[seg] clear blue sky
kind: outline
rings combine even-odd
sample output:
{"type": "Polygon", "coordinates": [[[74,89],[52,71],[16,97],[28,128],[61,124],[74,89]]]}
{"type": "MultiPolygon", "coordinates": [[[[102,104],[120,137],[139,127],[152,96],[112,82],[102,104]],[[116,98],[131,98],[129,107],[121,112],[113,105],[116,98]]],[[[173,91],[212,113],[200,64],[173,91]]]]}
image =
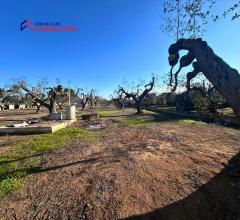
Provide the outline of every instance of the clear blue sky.
{"type": "MultiPolygon", "coordinates": [[[[0,86],[4,86],[12,79],[25,76],[28,81],[33,84],[41,77],[48,77],[51,84],[55,84],[55,79],[59,78],[65,86],[70,79],[72,87],[93,88],[98,90],[100,95],[108,96],[118,84],[124,79],[131,81],[138,79],[148,80],[153,72],[160,74],[168,72],[167,52],[168,46],[172,43],[172,39],[162,33],[160,29],[162,21],[160,15],[162,0],[0,0],[0,21],[1,25],[0,34],[0,86]],[[73,25],[78,27],[77,32],[56,33],[23,31],[19,31],[20,23],[26,19],[34,21],[56,21],[64,25],[73,25]]],[[[215,52],[228,62],[232,66],[240,70],[240,20],[233,22],[227,19],[219,22],[210,24],[204,37],[215,52]]],[[[225,7],[224,3],[219,7],[225,7]]]]}

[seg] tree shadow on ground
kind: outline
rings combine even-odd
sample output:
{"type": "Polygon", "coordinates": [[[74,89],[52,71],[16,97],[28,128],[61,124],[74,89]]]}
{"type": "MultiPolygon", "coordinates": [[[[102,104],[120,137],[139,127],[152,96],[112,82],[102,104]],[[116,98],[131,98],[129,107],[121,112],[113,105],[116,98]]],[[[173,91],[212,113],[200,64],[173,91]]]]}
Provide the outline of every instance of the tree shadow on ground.
{"type": "Polygon", "coordinates": [[[149,113],[144,113],[146,114],[137,114],[125,115],[125,117],[123,118],[130,119],[141,119],[141,118],[146,120],[147,123],[147,121],[152,122],[177,122],[183,120],[192,120],[192,118],[191,117],[179,116],[171,114],[165,113],[157,113],[153,114],[149,113]]]}
{"type": "Polygon", "coordinates": [[[67,167],[72,166],[79,164],[91,164],[95,162],[98,158],[88,158],[90,159],[81,160],[73,162],[72,162],[65,164],[55,166],[51,167],[41,168],[37,168],[34,170],[32,170],[32,173],[41,173],[49,171],[52,171],[67,167]]]}
{"type": "Polygon", "coordinates": [[[41,156],[47,153],[48,152],[43,152],[45,153],[39,153],[35,154],[22,157],[19,157],[15,159],[8,159],[2,160],[0,161],[0,165],[3,164],[11,163],[13,162],[24,161],[24,160],[32,158],[41,156]]]}
{"type": "Polygon", "coordinates": [[[196,117],[191,116],[177,115],[173,113],[170,113],[164,112],[160,109],[149,108],[151,109],[146,109],[148,110],[155,113],[156,114],[152,114],[154,118],[158,121],[170,121],[187,120],[197,120],[196,117]]]}
{"type": "Polygon", "coordinates": [[[150,219],[173,220],[197,220],[195,219],[214,220],[229,219],[235,220],[240,219],[240,153],[239,153],[233,157],[221,172],[214,177],[207,183],[203,185],[194,192],[185,198],[161,208],[155,210],[151,212],[144,214],[132,216],[124,219],[125,220],[146,220],[150,219]]]}
{"type": "Polygon", "coordinates": [[[164,110],[157,108],[151,108],[151,107],[147,110],[157,113],[171,115],[173,116],[187,118],[185,119],[190,119],[198,121],[202,121],[206,123],[216,123],[219,125],[221,125],[237,129],[240,127],[240,119],[238,119],[235,115],[231,116],[223,116],[220,114],[199,114],[201,113],[194,114],[190,112],[180,112],[176,111],[170,112],[165,112],[164,110]],[[184,115],[181,115],[182,114],[184,115]]]}
{"type": "Polygon", "coordinates": [[[174,115],[170,113],[156,112],[152,113],[137,114],[135,113],[127,114],[111,115],[101,116],[101,118],[123,118],[128,119],[133,118],[131,119],[138,118],[148,118],[152,120],[154,122],[171,122],[182,120],[188,120],[193,119],[192,117],[180,116],[174,115]]]}
{"type": "Polygon", "coordinates": [[[153,114],[152,117],[153,117],[155,121],[160,122],[171,122],[183,120],[192,120],[192,118],[190,117],[183,116],[179,116],[171,114],[163,113],[159,113],[157,114],[153,114]]]}
{"type": "Polygon", "coordinates": [[[72,162],[59,165],[43,168],[40,166],[36,166],[24,167],[7,172],[0,177],[0,181],[1,179],[5,179],[8,176],[13,176],[18,173],[24,173],[27,175],[41,173],[45,172],[58,170],[64,168],[73,166],[79,164],[87,165],[88,164],[92,165],[95,161],[96,163],[97,158],[88,158],[90,159],[81,160],[72,162]]]}
{"type": "Polygon", "coordinates": [[[127,114],[113,115],[100,116],[100,118],[113,118],[124,117],[128,117],[129,116],[130,117],[136,115],[135,113],[130,113],[132,114],[127,114]]]}
{"type": "MultiPolygon", "coordinates": [[[[109,158],[109,155],[101,155],[101,153],[93,153],[90,158],[88,158],[80,160],[70,162],[57,165],[53,166],[42,167],[41,164],[38,166],[24,167],[10,171],[6,173],[1,177],[4,178],[4,176],[10,176],[16,173],[21,172],[26,172],[27,175],[31,174],[44,173],[44,172],[60,170],[63,168],[65,168],[80,164],[84,165],[88,165],[90,166],[83,168],[85,169],[89,168],[95,164],[99,162],[106,161],[108,160],[108,163],[111,163],[120,162],[114,158],[109,158]]],[[[7,162],[14,162],[14,160],[10,161],[7,162]]],[[[38,155],[32,155],[35,156],[40,156],[38,155]]],[[[24,159],[26,158],[21,158],[24,159]]]]}

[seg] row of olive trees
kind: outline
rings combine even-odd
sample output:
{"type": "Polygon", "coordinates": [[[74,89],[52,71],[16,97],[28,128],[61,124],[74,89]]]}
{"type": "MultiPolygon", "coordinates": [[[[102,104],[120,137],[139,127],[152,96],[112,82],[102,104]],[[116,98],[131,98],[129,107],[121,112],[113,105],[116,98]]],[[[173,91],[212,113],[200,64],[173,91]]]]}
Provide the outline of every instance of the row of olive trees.
{"type": "Polygon", "coordinates": [[[0,103],[1,109],[4,109],[6,105],[10,103],[15,105],[19,104],[23,104],[27,105],[31,107],[36,107],[38,113],[42,107],[47,108],[50,114],[57,111],[57,106],[62,110],[64,105],[70,105],[73,103],[81,105],[83,111],[89,104],[92,109],[97,103],[99,98],[96,94],[96,90],[92,89],[91,91],[80,89],[75,90],[68,87],[64,88],[64,85],[60,85],[49,87],[47,79],[41,79],[35,86],[31,87],[27,85],[26,81],[22,80],[15,80],[8,88],[4,88],[0,89],[0,103]]]}
{"type": "MultiPolygon", "coordinates": [[[[221,108],[230,107],[226,100],[215,88],[212,84],[204,80],[200,83],[194,83],[194,88],[190,91],[185,91],[176,93],[174,92],[166,92],[159,94],[154,93],[156,92],[150,92],[142,99],[141,104],[142,108],[147,108],[153,106],[172,107],[176,107],[176,111],[196,111],[200,113],[207,114],[218,114],[217,108],[221,108]]],[[[129,98],[121,91],[123,90],[118,88],[115,93],[115,97],[112,100],[117,108],[122,109],[126,106],[131,107],[137,106],[133,99],[129,98]]]]}
{"type": "MultiPolygon", "coordinates": [[[[176,99],[177,95],[176,93],[168,92],[164,92],[160,94],[151,91],[150,93],[149,93],[143,98],[142,103],[142,107],[159,106],[165,106],[174,107],[176,104],[176,99]]],[[[119,109],[123,109],[125,106],[130,107],[135,106],[135,104],[133,100],[131,99],[126,99],[124,100],[122,95],[115,92],[115,96],[112,96],[112,99],[111,99],[115,106],[119,109]]]]}

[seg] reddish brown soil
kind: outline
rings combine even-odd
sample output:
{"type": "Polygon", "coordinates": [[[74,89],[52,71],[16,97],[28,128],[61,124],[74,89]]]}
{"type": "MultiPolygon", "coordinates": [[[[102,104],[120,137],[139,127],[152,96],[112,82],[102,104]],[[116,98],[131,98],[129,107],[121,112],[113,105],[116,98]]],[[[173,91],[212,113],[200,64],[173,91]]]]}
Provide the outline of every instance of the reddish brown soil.
{"type": "Polygon", "coordinates": [[[3,135],[5,136],[0,135],[0,155],[6,154],[10,152],[10,151],[14,151],[16,149],[15,147],[16,143],[23,140],[24,136],[17,136],[3,135]]]}
{"type": "MultiPolygon", "coordinates": [[[[37,173],[32,174],[28,177],[24,186],[18,191],[4,198],[0,204],[0,219],[145,219],[240,219],[240,168],[239,157],[240,131],[219,126],[198,123],[190,125],[176,122],[160,122],[152,125],[130,128],[120,123],[113,123],[111,127],[102,129],[100,139],[94,144],[83,143],[79,140],[43,155],[41,161],[41,170],[37,173]]],[[[82,126],[80,123],[73,126],[82,126]]]]}

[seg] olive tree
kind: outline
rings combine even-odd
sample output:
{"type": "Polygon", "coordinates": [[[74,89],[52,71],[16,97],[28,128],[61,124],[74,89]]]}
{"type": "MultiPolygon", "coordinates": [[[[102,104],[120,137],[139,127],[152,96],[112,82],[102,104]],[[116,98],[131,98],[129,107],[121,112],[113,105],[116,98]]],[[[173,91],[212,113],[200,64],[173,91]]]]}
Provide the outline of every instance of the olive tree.
{"type": "Polygon", "coordinates": [[[50,87],[45,89],[49,90],[47,92],[47,97],[45,98],[40,97],[39,95],[32,90],[27,87],[27,85],[22,83],[21,85],[20,83],[20,88],[22,88],[28,95],[32,97],[33,100],[41,106],[43,106],[47,108],[50,114],[54,112],[56,112],[56,104],[57,98],[63,91],[63,86],[61,85],[55,86],[57,87],[50,87]]]}
{"type": "Polygon", "coordinates": [[[142,109],[143,105],[143,101],[146,97],[152,90],[154,86],[155,82],[155,77],[152,77],[152,79],[149,83],[144,85],[142,89],[140,88],[141,86],[139,83],[136,87],[138,88],[134,91],[127,91],[129,90],[125,88],[121,86],[120,85],[118,92],[119,94],[123,94],[124,96],[123,98],[125,103],[126,98],[127,99],[131,99],[134,101],[136,109],[137,109],[137,114],[139,114],[143,112],[142,109]]]}
{"type": "Polygon", "coordinates": [[[188,66],[192,64],[193,70],[187,73],[187,89],[190,90],[195,88],[191,88],[191,80],[195,78],[198,74],[202,73],[214,86],[219,93],[224,96],[232,108],[236,116],[240,117],[240,76],[239,72],[235,69],[229,66],[227,63],[214,53],[214,51],[208,46],[207,42],[200,39],[179,39],[176,43],[171,45],[168,50],[169,54],[169,63],[171,67],[170,76],[170,85],[173,86],[173,91],[175,91],[178,85],[178,75],[183,68],[188,66]],[[179,53],[182,50],[186,50],[189,52],[180,58],[179,53]],[[173,68],[179,61],[179,67],[177,71],[173,74],[173,68]]]}
{"type": "Polygon", "coordinates": [[[86,110],[85,109],[88,104],[90,104],[90,108],[89,106],[90,109],[94,107],[97,103],[98,99],[98,96],[96,96],[96,90],[92,89],[90,91],[86,91],[88,90],[84,91],[82,89],[81,96],[79,99],[82,106],[82,110],[86,110]]]}

